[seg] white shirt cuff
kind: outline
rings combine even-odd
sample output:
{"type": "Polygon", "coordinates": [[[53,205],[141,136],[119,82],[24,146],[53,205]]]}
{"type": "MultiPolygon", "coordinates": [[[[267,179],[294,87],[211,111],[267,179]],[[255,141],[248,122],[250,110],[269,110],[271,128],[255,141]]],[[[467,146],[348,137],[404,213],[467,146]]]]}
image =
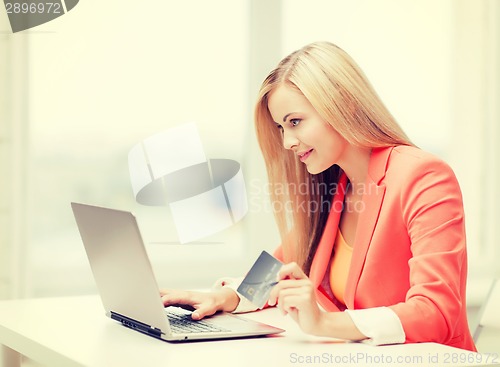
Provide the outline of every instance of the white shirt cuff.
{"type": "Polygon", "coordinates": [[[232,311],[232,313],[243,313],[248,312],[255,311],[259,308],[256,306],[236,291],[243,280],[243,277],[237,278],[233,278],[225,277],[217,280],[212,287],[214,289],[220,289],[224,287],[227,287],[235,291],[239,298],[239,303],[235,310],[232,311]]]}
{"type": "Polygon", "coordinates": [[[406,336],[400,320],[396,313],[388,307],[377,307],[373,308],[354,310],[345,310],[345,312],[349,314],[359,331],[369,338],[369,339],[363,341],[363,343],[374,345],[397,344],[404,343],[406,339],[406,336]]]}

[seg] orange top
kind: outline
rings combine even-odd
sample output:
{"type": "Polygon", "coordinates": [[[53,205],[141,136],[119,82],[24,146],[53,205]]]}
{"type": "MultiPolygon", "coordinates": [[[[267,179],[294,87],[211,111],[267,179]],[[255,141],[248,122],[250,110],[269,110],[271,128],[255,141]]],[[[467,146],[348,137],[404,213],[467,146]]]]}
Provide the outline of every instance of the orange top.
{"type": "Polygon", "coordinates": [[[333,249],[334,253],[331,263],[330,270],[330,286],[334,296],[343,304],[345,304],[344,297],[346,284],[351,262],[353,249],[345,242],[339,227],[336,237],[333,249]]]}

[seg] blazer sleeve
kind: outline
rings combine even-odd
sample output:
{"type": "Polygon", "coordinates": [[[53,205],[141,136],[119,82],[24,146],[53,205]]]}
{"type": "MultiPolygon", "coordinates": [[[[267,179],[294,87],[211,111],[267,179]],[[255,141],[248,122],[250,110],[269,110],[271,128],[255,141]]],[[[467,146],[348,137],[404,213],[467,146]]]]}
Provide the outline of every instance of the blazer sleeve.
{"type": "Polygon", "coordinates": [[[412,256],[408,263],[410,287],[404,302],[390,306],[400,319],[408,342],[433,341],[444,343],[451,339],[460,317],[464,300],[467,264],[464,217],[462,195],[454,173],[448,165],[440,160],[426,161],[418,167],[414,167],[401,187],[401,209],[410,239],[412,256]]]}

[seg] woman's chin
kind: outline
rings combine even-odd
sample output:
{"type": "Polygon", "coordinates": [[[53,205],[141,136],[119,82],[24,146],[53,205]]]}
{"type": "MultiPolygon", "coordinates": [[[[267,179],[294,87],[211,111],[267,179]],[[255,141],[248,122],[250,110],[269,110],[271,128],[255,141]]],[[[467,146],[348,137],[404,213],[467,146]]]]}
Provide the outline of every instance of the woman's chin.
{"type": "Polygon", "coordinates": [[[318,167],[310,166],[306,166],[307,171],[311,174],[314,175],[322,172],[325,170],[320,170],[316,168],[318,167]]]}

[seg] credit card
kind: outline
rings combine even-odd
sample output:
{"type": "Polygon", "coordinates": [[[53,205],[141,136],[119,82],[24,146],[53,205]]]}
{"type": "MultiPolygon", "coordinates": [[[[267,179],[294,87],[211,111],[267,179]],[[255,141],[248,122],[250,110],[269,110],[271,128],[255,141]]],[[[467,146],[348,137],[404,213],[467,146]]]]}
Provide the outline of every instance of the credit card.
{"type": "Polygon", "coordinates": [[[269,298],[270,293],[272,289],[277,283],[277,275],[283,264],[267,252],[263,250],[236,291],[240,294],[246,298],[259,308],[263,308],[269,298]]]}

